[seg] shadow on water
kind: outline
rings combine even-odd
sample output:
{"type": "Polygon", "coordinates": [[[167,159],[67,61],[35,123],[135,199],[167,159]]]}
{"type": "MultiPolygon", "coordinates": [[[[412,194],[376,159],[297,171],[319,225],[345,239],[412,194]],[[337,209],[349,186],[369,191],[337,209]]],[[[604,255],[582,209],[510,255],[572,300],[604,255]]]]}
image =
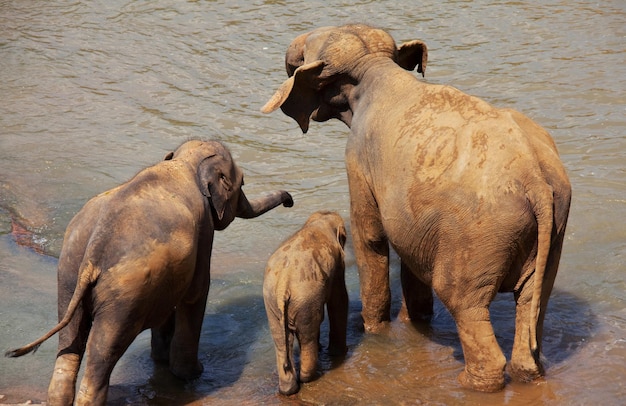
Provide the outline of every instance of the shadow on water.
{"type": "MultiPolygon", "coordinates": [[[[154,364],[150,357],[149,331],[142,333],[117,366],[109,393],[109,404],[179,405],[219,401],[223,404],[287,404],[307,399],[299,395],[292,400],[276,397],[277,379],[273,345],[267,324],[262,295],[243,289],[238,282],[214,279],[204,320],[200,346],[200,358],[205,370],[198,380],[186,382],[175,379],[166,366],[154,364]]],[[[427,341],[451,350],[449,357],[461,364],[464,360],[454,320],[439,300],[435,299],[434,316],[430,324],[405,324],[396,319],[402,302],[397,275],[393,275],[392,328],[389,335],[380,338],[364,333],[360,314],[361,308],[357,284],[352,284],[350,291],[348,330],[348,354],[344,357],[330,357],[326,350],[328,343],[328,322],[327,317],[322,326],[319,371],[322,379],[309,390],[311,402],[326,398],[338,400],[337,387],[327,388],[328,380],[348,384],[355,368],[373,369],[377,373],[387,373],[387,361],[394,358],[396,366],[403,364],[405,355],[397,355],[404,351],[438,351],[435,347],[424,345],[427,341]]],[[[600,322],[588,302],[571,292],[555,288],[551,297],[544,326],[543,350],[545,367],[549,376],[551,368],[565,362],[583,349],[592,339],[600,327],[600,322]]],[[[498,294],[491,307],[491,315],[497,339],[506,357],[510,359],[513,344],[515,321],[515,304],[511,293],[498,294]]],[[[412,363],[418,373],[424,373],[419,364],[412,363]]],[[[433,359],[441,360],[441,354],[435,354],[433,359]]],[[[357,380],[356,386],[368,383],[357,380]]],[[[455,370],[461,365],[452,365],[455,370]]]]}
{"type": "Polygon", "coordinates": [[[221,388],[231,386],[240,379],[245,366],[249,363],[258,338],[265,326],[265,317],[263,299],[260,295],[250,295],[231,300],[215,307],[215,311],[205,317],[203,331],[200,344],[205,348],[202,360],[206,372],[198,384],[198,388],[208,395],[221,388]]]}
{"type": "MultiPolygon", "coordinates": [[[[564,290],[554,288],[550,299],[544,324],[542,355],[542,361],[547,370],[552,365],[560,364],[568,359],[590,341],[599,327],[597,318],[592,311],[589,303],[572,293],[564,290]]],[[[434,310],[434,317],[430,323],[411,323],[415,329],[430,340],[440,345],[452,348],[454,357],[458,362],[463,362],[463,354],[455,323],[451,315],[439,300],[435,297],[434,310]]],[[[511,356],[515,331],[515,304],[512,293],[499,293],[491,304],[490,311],[491,319],[497,340],[504,354],[509,362],[511,356]]],[[[399,305],[394,313],[397,317],[399,305]]]]}
{"type": "Polygon", "coordinates": [[[109,393],[109,404],[183,405],[211,397],[222,389],[231,387],[242,378],[246,367],[252,360],[259,336],[266,327],[265,313],[262,296],[257,295],[248,295],[225,300],[218,304],[208,303],[200,340],[199,358],[205,370],[198,379],[186,382],[173,377],[166,364],[153,364],[149,354],[149,335],[144,339],[138,354],[139,360],[131,360],[145,365],[130,365],[129,368],[135,370],[139,367],[148,375],[145,380],[132,383],[112,384],[109,393]]]}
{"type": "Polygon", "coordinates": [[[363,321],[361,315],[361,304],[360,300],[351,300],[349,302],[348,321],[346,339],[346,344],[348,348],[348,352],[342,356],[332,356],[327,352],[328,346],[329,328],[328,317],[326,317],[320,328],[320,351],[318,361],[318,374],[317,378],[319,378],[326,372],[338,368],[347,361],[349,360],[353,353],[351,350],[357,347],[363,339],[364,335],[363,321]]]}

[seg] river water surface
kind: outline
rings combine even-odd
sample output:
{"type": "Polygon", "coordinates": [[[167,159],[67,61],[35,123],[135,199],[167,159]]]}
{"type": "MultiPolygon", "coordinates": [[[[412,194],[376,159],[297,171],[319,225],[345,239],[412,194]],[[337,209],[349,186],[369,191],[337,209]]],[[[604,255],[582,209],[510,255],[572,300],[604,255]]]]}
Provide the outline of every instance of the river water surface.
{"type": "MultiPolygon", "coordinates": [[[[255,220],[236,220],[227,230],[217,233],[213,255],[212,282],[200,346],[204,373],[194,382],[181,383],[149,359],[149,334],[140,335],[113,371],[110,404],[303,404],[554,405],[623,404],[626,398],[626,169],[626,3],[622,0],[597,2],[553,0],[539,2],[449,1],[427,3],[398,1],[130,1],[0,1],[0,346],[3,350],[30,342],[56,324],[56,264],[66,224],[90,197],[123,182],[193,136],[225,141],[246,174],[246,192],[251,198],[270,189],[288,189],[296,199],[293,209],[279,208],[255,220]],[[419,329],[395,319],[400,303],[397,257],[392,262],[394,320],[386,331],[376,336],[362,333],[357,272],[350,242],[347,246],[347,282],[350,296],[349,353],[342,363],[321,355],[321,378],[304,386],[299,394],[289,399],[278,397],[274,353],[262,301],[263,268],[271,252],[315,210],[335,209],[349,222],[347,185],[343,157],[348,129],[340,122],[314,123],[305,137],[294,121],[279,112],[264,116],[258,111],[284,79],[284,50],[295,36],[322,25],[337,25],[362,21],[388,30],[398,42],[422,38],[430,47],[425,82],[452,85],[497,105],[517,108],[548,129],[555,139],[573,185],[573,201],[561,265],[547,315],[544,348],[546,380],[539,384],[510,383],[500,394],[482,394],[461,389],[455,379],[463,367],[462,353],[452,318],[438,301],[432,325],[419,329]]],[[[57,339],[53,337],[34,354],[17,359],[0,358],[0,403],[43,402],[54,363],[57,339]]],[[[506,355],[510,356],[515,324],[512,294],[501,294],[491,308],[496,335],[506,355]]]]}

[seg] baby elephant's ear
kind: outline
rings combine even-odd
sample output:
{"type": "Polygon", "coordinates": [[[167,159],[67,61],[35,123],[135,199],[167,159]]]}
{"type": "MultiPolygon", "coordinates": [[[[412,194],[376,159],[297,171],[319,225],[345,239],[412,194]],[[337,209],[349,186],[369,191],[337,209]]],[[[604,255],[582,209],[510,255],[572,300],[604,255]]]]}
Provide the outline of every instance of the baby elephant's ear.
{"type": "Polygon", "coordinates": [[[337,238],[342,248],[346,245],[345,244],[347,237],[347,233],[345,227],[342,225],[340,225],[337,229],[337,238]]]}
{"type": "Polygon", "coordinates": [[[423,77],[426,69],[428,54],[427,47],[425,43],[419,40],[414,40],[402,44],[398,49],[398,56],[397,61],[398,65],[407,70],[412,71],[417,65],[417,72],[422,74],[423,77]]]}
{"type": "Polygon", "coordinates": [[[320,98],[319,94],[322,81],[320,77],[323,69],[325,65],[323,61],[319,60],[299,67],[294,71],[294,74],[283,83],[267,103],[262,107],[261,112],[266,113],[271,113],[280,107],[283,112],[294,119],[299,125],[304,133],[308,132],[309,123],[311,114],[320,106],[320,98]]]}
{"type": "Polygon", "coordinates": [[[207,187],[209,191],[209,198],[217,216],[218,220],[222,221],[227,205],[231,200],[234,194],[232,182],[225,175],[217,174],[208,182],[207,187]]]}
{"type": "Polygon", "coordinates": [[[224,160],[224,156],[217,154],[213,154],[203,159],[198,166],[197,171],[197,180],[199,188],[202,194],[208,198],[218,220],[222,220],[228,203],[230,202],[234,194],[234,190],[232,180],[219,169],[224,160]]]}

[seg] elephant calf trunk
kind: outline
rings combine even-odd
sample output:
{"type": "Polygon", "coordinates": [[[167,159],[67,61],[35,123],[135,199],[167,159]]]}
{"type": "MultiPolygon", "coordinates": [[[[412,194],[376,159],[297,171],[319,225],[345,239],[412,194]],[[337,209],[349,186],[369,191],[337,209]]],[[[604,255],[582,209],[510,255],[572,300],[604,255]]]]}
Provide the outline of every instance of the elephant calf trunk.
{"type": "Polygon", "coordinates": [[[241,193],[237,215],[237,217],[247,219],[257,217],[282,204],[285,207],[293,207],[293,200],[290,194],[285,191],[275,191],[262,198],[260,198],[249,201],[243,192],[241,193]]]}

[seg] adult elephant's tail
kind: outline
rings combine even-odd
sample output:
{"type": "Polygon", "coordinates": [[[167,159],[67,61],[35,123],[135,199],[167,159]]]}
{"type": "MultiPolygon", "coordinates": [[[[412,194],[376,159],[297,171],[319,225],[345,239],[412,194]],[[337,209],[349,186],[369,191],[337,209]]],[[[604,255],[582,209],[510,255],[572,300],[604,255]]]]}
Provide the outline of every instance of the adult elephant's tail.
{"type": "Polygon", "coordinates": [[[45,341],[69,324],[78,306],[83,298],[85,293],[96,280],[99,274],[99,270],[93,266],[91,262],[87,260],[87,264],[83,263],[78,273],[79,277],[76,288],[63,318],[58,324],[42,337],[31,343],[19,348],[6,351],[5,354],[6,357],[19,357],[32,352],[36,352],[40,345],[45,341]]]}
{"type": "Polygon", "coordinates": [[[537,327],[541,309],[541,298],[545,273],[551,248],[552,238],[552,232],[554,224],[554,199],[553,190],[551,186],[543,182],[536,184],[532,184],[533,188],[527,191],[526,195],[530,203],[537,222],[537,253],[535,261],[534,283],[531,302],[529,336],[531,351],[536,352],[538,348],[537,327]]]}

